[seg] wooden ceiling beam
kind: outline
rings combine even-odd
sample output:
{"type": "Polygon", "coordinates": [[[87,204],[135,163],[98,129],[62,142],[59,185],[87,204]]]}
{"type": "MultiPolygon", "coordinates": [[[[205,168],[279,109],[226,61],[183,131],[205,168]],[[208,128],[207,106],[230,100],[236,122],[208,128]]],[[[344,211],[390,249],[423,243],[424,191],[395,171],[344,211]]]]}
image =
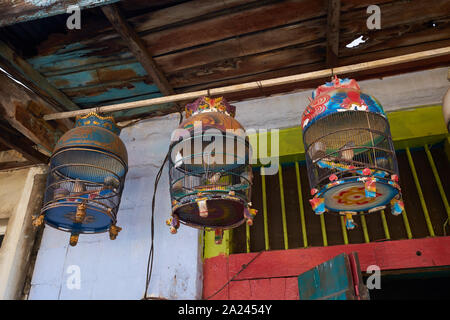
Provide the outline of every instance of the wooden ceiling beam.
{"type": "Polygon", "coordinates": [[[102,11],[122,38],[130,50],[146,71],[163,95],[170,95],[175,93],[164,74],[157,65],[148,51],[145,45],[136,32],[125,19],[116,4],[105,6],[102,7],[102,11]]]}
{"type": "Polygon", "coordinates": [[[0,171],[4,170],[8,170],[12,169],[21,168],[27,166],[29,166],[35,164],[34,162],[30,161],[10,161],[6,162],[0,162],[0,171]]]}
{"type": "Polygon", "coordinates": [[[328,0],[327,26],[327,42],[326,59],[326,63],[329,68],[332,68],[338,65],[339,47],[339,38],[340,20],[341,0],[328,0]]]}
{"type": "Polygon", "coordinates": [[[24,137],[20,136],[11,128],[7,126],[0,124],[0,142],[9,148],[15,150],[21,154],[25,158],[29,161],[33,163],[48,163],[49,157],[35,149],[28,139],[24,137]]]}
{"type": "MultiPolygon", "coordinates": [[[[9,77],[6,73],[0,72],[0,113],[7,122],[16,130],[36,144],[41,146],[51,152],[55,144],[64,131],[69,129],[64,122],[48,122],[43,120],[43,116],[55,110],[43,99],[35,93],[9,77]]],[[[40,158],[21,147],[24,155],[29,154],[35,160],[40,158]]],[[[9,139],[2,139],[0,142],[10,147],[12,147],[8,142],[9,139]]]]}

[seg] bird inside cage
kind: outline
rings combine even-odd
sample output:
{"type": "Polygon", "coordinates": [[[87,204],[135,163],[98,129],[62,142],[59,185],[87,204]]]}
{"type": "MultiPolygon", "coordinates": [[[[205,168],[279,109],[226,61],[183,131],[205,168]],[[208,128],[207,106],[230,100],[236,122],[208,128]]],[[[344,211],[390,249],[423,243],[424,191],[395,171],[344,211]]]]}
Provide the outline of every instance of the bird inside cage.
{"type": "Polygon", "coordinates": [[[351,163],[353,159],[354,155],[354,151],[355,143],[354,141],[349,141],[340,149],[339,156],[339,160],[344,160],[344,162],[351,163]]]}

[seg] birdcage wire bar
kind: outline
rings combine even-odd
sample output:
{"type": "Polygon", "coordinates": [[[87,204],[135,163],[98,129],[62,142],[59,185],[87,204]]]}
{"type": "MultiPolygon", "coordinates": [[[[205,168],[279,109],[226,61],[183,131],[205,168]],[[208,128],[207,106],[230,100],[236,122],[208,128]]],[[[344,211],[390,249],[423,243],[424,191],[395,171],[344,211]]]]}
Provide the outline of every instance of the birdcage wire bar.
{"type": "MultiPolygon", "coordinates": [[[[64,207],[73,209],[69,215],[73,215],[77,208],[82,202],[86,207],[87,211],[92,210],[104,214],[111,220],[113,226],[117,221],[117,214],[120,204],[121,196],[124,186],[125,177],[127,170],[127,166],[124,161],[114,154],[92,148],[71,147],[60,150],[51,156],[50,163],[50,171],[48,176],[44,199],[44,205],[41,210],[41,214],[45,214],[52,209],[64,207]],[[84,177],[81,179],[77,177],[84,177]]],[[[81,228],[76,228],[76,233],[96,233],[108,231],[108,225],[100,229],[93,229],[89,227],[89,222],[81,228]]],[[[58,229],[66,231],[73,231],[74,226],[54,225],[51,221],[47,221],[48,224],[58,229]]],[[[87,222],[89,221],[89,215],[87,215],[87,222]]]]}
{"type": "Polygon", "coordinates": [[[329,177],[334,174],[340,181],[357,176],[361,169],[368,168],[378,171],[383,171],[389,174],[398,174],[397,164],[389,126],[387,119],[382,115],[365,111],[351,110],[353,111],[339,112],[330,114],[317,121],[304,131],[304,140],[306,148],[306,159],[308,167],[308,174],[311,186],[318,189],[329,183],[329,177]],[[323,167],[323,161],[333,162],[333,166],[323,167]],[[348,170],[341,170],[339,165],[345,166],[348,170]]]}

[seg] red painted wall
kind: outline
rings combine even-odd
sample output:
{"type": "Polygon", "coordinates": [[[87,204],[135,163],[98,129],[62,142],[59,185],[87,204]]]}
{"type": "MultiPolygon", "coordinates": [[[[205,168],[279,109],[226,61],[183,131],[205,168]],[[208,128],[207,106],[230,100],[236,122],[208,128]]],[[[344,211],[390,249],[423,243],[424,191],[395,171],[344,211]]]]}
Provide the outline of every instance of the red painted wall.
{"type": "Polygon", "coordinates": [[[241,272],[236,276],[244,264],[248,264],[258,253],[223,255],[211,258],[205,260],[203,268],[203,299],[223,299],[256,300],[260,299],[279,300],[291,300],[299,298],[298,293],[297,276],[302,273],[342,253],[358,252],[361,269],[363,273],[369,265],[377,265],[383,270],[396,270],[445,266],[450,266],[450,237],[431,238],[391,241],[323,247],[270,251],[263,252],[241,272]],[[227,285],[223,286],[232,279],[227,285]]]}

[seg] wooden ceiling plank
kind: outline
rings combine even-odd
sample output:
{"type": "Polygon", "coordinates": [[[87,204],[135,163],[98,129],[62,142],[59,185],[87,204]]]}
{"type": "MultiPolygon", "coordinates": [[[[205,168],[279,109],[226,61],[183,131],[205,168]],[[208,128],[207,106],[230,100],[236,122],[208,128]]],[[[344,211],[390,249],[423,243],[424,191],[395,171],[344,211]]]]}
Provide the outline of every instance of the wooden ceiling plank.
{"type": "MultiPolygon", "coordinates": [[[[326,11],[320,1],[298,0],[289,0],[287,1],[277,1],[262,5],[224,15],[212,16],[206,16],[202,19],[178,26],[151,32],[144,31],[139,33],[144,44],[154,57],[185,49],[251,33],[326,16],[326,11]]],[[[41,55],[56,54],[63,49],[70,43],[80,43],[80,53],[86,50],[101,55],[114,55],[122,53],[126,45],[119,43],[114,43],[114,34],[110,32],[101,33],[97,32],[76,39],[70,36],[53,36],[48,41],[39,45],[39,51],[41,55]]],[[[71,53],[77,54],[76,50],[71,53]]]]}
{"type": "Polygon", "coordinates": [[[166,73],[172,73],[180,70],[209,64],[217,61],[245,56],[258,54],[292,46],[297,46],[301,44],[320,39],[325,38],[325,31],[323,27],[326,18],[317,18],[312,20],[265,30],[250,34],[219,41],[203,46],[155,57],[155,61],[161,66],[166,73]]]}
{"type": "MultiPolygon", "coordinates": [[[[292,83],[304,82],[332,76],[333,71],[330,69],[326,69],[317,71],[278,78],[239,84],[225,87],[213,88],[212,89],[172,95],[167,97],[163,97],[125,103],[115,105],[105,106],[98,108],[98,112],[114,112],[122,110],[144,107],[194,99],[206,95],[216,96],[223,95],[235,92],[256,89],[261,89],[292,83]]],[[[334,70],[336,74],[343,75],[353,74],[381,68],[391,68],[394,66],[412,62],[418,62],[441,57],[450,57],[450,46],[442,48],[419,52],[361,63],[338,67],[334,70]]],[[[89,113],[97,109],[96,108],[52,114],[44,116],[44,120],[61,119],[89,113]]]]}
{"type": "Polygon", "coordinates": [[[183,87],[224,80],[228,78],[233,78],[284,68],[294,65],[316,63],[325,60],[325,43],[314,43],[312,44],[307,44],[296,47],[292,47],[254,55],[222,60],[210,64],[188,69],[182,70],[178,72],[169,74],[168,78],[171,84],[177,89],[183,87]]]}
{"type": "MultiPolygon", "coordinates": [[[[450,7],[450,2],[447,0],[433,0],[432,5],[429,1],[417,0],[395,1],[379,5],[381,13],[381,30],[399,26],[422,22],[449,17],[450,7]]],[[[351,37],[356,38],[362,35],[369,34],[374,31],[367,29],[366,21],[369,16],[366,12],[366,7],[359,9],[341,13],[340,27],[341,31],[341,38],[351,37]]]]}
{"type": "MultiPolygon", "coordinates": [[[[166,55],[155,57],[154,60],[158,66],[168,74],[184,69],[206,65],[214,62],[243,56],[252,55],[300,44],[319,38],[325,38],[325,31],[323,26],[326,21],[324,17],[305,22],[263,31],[214,43],[204,46],[166,55]]],[[[116,62],[112,65],[100,64],[77,70],[73,73],[66,73],[49,77],[49,81],[56,86],[70,98],[94,94],[98,92],[104,92],[109,88],[123,88],[129,86],[133,82],[138,82],[144,79],[138,69],[141,65],[128,59],[118,67],[116,62]],[[66,79],[85,79],[91,74],[96,74],[86,85],[81,85],[77,82],[70,83],[66,79]]]]}
{"type": "Polygon", "coordinates": [[[18,73],[22,76],[36,88],[39,88],[41,93],[46,97],[56,102],[60,106],[54,106],[54,108],[61,111],[64,110],[76,110],[81,109],[76,105],[70,99],[48,82],[46,78],[33,68],[30,64],[17,54],[6,44],[0,40],[0,54],[1,62],[0,66],[8,72],[13,74],[18,73]]]}
{"type": "MultiPolygon", "coordinates": [[[[186,88],[220,86],[229,79],[251,77],[258,80],[260,74],[268,72],[276,72],[276,70],[284,70],[289,67],[305,65],[320,62],[323,58],[322,49],[319,44],[316,49],[311,48],[303,49],[301,47],[295,48],[291,48],[264,54],[225,60],[212,64],[184,70],[168,75],[169,80],[178,92],[184,92],[186,88]]],[[[397,48],[393,48],[372,52],[360,52],[350,55],[346,52],[345,56],[341,55],[338,66],[342,66],[385,58],[393,57],[406,54],[411,53],[446,47],[450,45],[450,39],[444,39],[444,40],[421,43],[397,48]]]]}
{"type": "Polygon", "coordinates": [[[170,95],[174,93],[174,91],[162,71],[158,67],[142,41],[134,30],[125,19],[117,6],[113,4],[108,6],[103,6],[102,11],[122,38],[126,43],[130,50],[136,58],[139,61],[158,88],[163,95],[170,95]]]}
{"type": "Polygon", "coordinates": [[[340,47],[340,57],[354,56],[367,53],[393,49],[400,49],[401,47],[405,47],[440,41],[450,39],[450,21],[437,27],[425,26],[421,23],[414,25],[407,25],[401,28],[396,27],[378,30],[371,33],[368,40],[364,43],[352,48],[347,48],[344,44],[352,41],[354,39],[347,39],[342,41],[340,47]]]}
{"type": "Polygon", "coordinates": [[[326,59],[326,63],[329,68],[335,67],[338,63],[339,51],[339,38],[340,20],[341,0],[328,0],[327,28],[327,44],[326,59]]]}
{"type": "Polygon", "coordinates": [[[0,2],[0,26],[4,26],[21,22],[33,20],[66,13],[67,7],[70,5],[76,5],[81,9],[83,9],[117,2],[120,0],[68,0],[58,1],[8,0],[4,0],[0,2]]]}
{"type": "MultiPolygon", "coordinates": [[[[180,93],[208,89],[207,88],[233,85],[245,82],[249,82],[287,76],[324,69],[326,68],[325,62],[321,63],[301,64],[279,69],[271,70],[266,72],[247,75],[194,85],[176,89],[180,93]]],[[[405,64],[372,70],[358,72],[354,76],[361,80],[389,76],[444,66],[450,64],[450,55],[446,55],[441,57],[419,61],[412,63],[405,64]]],[[[411,53],[450,46],[450,39],[436,42],[415,45],[401,48],[397,48],[386,50],[379,52],[372,52],[351,56],[341,57],[340,61],[340,65],[344,66],[354,63],[358,63],[376,60],[378,57],[385,58],[411,53]]],[[[301,85],[284,85],[273,89],[255,90],[251,92],[243,92],[230,95],[239,100],[246,98],[252,98],[287,92],[297,89],[310,88],[316,87],[322,83],[323,79],[301,85]]]]}
{"type": "Polygon", "coordinates": [[[207,19],[207,18],[181,26],[143,35],[141,37],[143,41],[149,50],[155,56],[189,48],[200,45],[205,45],[209,43],[264,30],[325,16],[325,10],[319,1],[299,0],[290,0],[288,1],[277,2],[246,10],[240,11],[207,19]]]}
{"type": "MultiPolygon", "coordinates": [[[[131,17],[127,20],[134,28],[139,33],[161,28],[168,25],[173,26],[178,23],[182,23],[203,16],[208,16],[217,12],[252,3],[256,4],[261,2],[261,0],[224,0],[220,1],[202,0],[193,0],[163,9],[144,13],[137,16],[131,17]]],[[[109,41],[113,41],[121,37],[113,29],[110,23],[104,24],[100,21],[91,19],[92,20],[83,20],[83,28],[80,30],[72,30],[66,35],[54,35],[39,45],[39,54],[46,55],[54,53],[71,43],[81,43],[86,44],[99,42],[105,36],[109,41]]]]}
{"type": "Polygon", "coordinates": [[[220,1],[202,0],[193,0],[163,9],[150,12],[145,14],[130,18],[129,23],[135,26],[136,32],[147,32],[159,28],[185,21],[194,19],[198,17],[209,15],[229,9],[237,7],[241,8],[244,5],[249,6],[258,5],[263,1],[259,0],[224,0],[220,1]]]}

